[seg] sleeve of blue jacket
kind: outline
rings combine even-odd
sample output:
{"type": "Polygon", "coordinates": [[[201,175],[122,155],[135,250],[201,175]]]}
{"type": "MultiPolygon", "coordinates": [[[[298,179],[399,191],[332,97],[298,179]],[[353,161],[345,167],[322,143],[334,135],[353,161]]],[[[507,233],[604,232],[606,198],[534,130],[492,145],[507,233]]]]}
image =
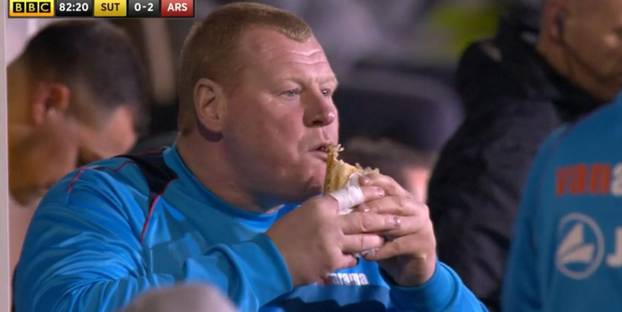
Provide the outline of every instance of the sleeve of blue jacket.
{"type": "Polygon", "coordinates": [[[291,282],[282,258],[270,240],[264,235],[259,235],[251,240],[230,245],[215,245],[200,257],[188,259],[185,265],[176,272],[159,273],[150,271],[143,263],[143,252],[139,237],[145,217],[141,209],[131,209],[134,194],[121,194],[132,191],[118,187],[118,182],[106,175],[93,170],[86,170],[77,183],[69,176],[53,188],[40,205],[29,230],[19,266],[16,272],[14,286],[14,299],[16,310],[21,312],[42,311],[116,311],[127,304],[137,295],[149,289],[173,284],[180,281],[200,281],[216,285],[243,311],[256,311],[262,305],[292,288],[291,282]],[[273,278],[266,280],[249,268],[258,264],[262,265],[262,272],[272,274],[273,278]]]}
{"type": "Polygon", "coordinates": [[[525,186],[521,203],[515,225],[514,233],[502,294],[502,310],[508,312],[524,312],[541,311],[542,305],[540,298],[540,282],[537,269],[538,249],[538,242],[534,230],[535,217],[533,213],[544,207],[539,207],[537,197],[538,191],[541,187],[541,173],[558,140],[561,128],[545,141],[535,159],[525,186]]]}
{"type": "Polygon", "coordinates": [[[423,284],[417,287],[401,287],[388,281],[391,286],[391,300],[398,311],[445,311],[464,312],[489,311],[462,282],[456,273],[442,262],[437,261],[436,270],[430,279],[423,284]]]}

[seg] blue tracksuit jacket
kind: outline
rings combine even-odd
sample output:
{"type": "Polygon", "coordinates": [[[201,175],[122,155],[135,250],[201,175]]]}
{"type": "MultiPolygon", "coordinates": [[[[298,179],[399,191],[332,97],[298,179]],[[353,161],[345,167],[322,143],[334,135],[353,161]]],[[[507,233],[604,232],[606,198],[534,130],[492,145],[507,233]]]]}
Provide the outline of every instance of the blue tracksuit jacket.
{"type": "Polygon", "coordinates": [[[503,297],[504,312],[557,311],[622,311],[622,94],[613,104],[606,106],[579,122],[557,131],[544,143],[534,163],[525,191],[517,222],[514,240],[504,286],[503,297]]]}
{"type": "Polygon", "coordinates": [[[240,210],[222,201],[202,185],[188,169],[174,147],[152,156],[160,159],[162,169],[149,163],[139,169],[137,160],[119,157],[81,168],[70,174],[53,187],[40,204],[27,234],[25,245],[15,277],[15,305],[18,312],[43,311],[114,311],[126,305],[136,296],[152,288],[183,282],[209,283],[216,286],[234,302],[241,311],[479,311],[486,310],[451,269],[439,262],[432,278],[421,287],[407,288],[393,285],[381,275],[377,263],[360,260],[357,266],[331,274],[326,285],[315,284],[294,288],[284,260],[271,240],[264,233],[272,224],[297,205],[287,205],[276,213],[260,214],[240,210]]]}

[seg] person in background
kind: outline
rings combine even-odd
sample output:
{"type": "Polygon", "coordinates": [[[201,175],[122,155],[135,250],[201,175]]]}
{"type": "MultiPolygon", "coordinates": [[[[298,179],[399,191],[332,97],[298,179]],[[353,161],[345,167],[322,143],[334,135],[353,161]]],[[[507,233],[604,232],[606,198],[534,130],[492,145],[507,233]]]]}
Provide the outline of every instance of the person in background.
{"type": "Polygon", "coordinates": [[[345,149],[342,154],[344,160],[350,163],[360,164],[363,167],[377,168],[382,173],[391,177],[417,198],[418,201],[425,203],[426,199],[428,182],[437,155],[433,152],[422,151],[390,138],[384,137],[379,139],[375,139],[364,137],[354,137],[345,144],[345,149]]]}
{"type": "Polygon", "coordinates": [[[14,266],[20,253],[23,238],[37,203],[52,184],[78,166],[102,158],[110,157],[127,151],[135,142],[137,135],[136,129],[140,118],[141,106],[144,100],[142,67],[132,46],[125,34],[108,23],[82,20],[53,23],[43,29],[30,40],[22,54],[8,66],[8,120],[10,215],[11,265],[14,266]]]}
{"type": "Polygon", "coordinates": [[[518,215],[503,290],[503,311],[511,312],[560,311],[621,311],[622,299],[619,295],[622,282],[622,221],[620,208],[622,204],[622,151],[619,147],[622,137],[622,93],[613,103],[586,117],[577,123],[568,125],[554,132],[542,146],[535,160],[528,178],[518,215]]]}
{"type": "Polygon", "coordinates": [[[522,188],[530,165],[539,145],[560,124],[577,120],[613,98],[622,85],[622,1],[616,0],[585,1],[581,0],[549,0],[543,2],[539,26],[523,22],[537,18],[525,18],[525,11],[519,11],[502,20],[497,36],[493,39],[474,43],[463,55],[457,74],[458,90],[465,106],[465,120],[442,151],[430,181],[428,200],[438,242],[439,258],[454,268],[491,310],[498,310],[500,303],[500,292],[507,254],[512,237],[511,232],[522,188]]]}
{"type": "Polygon", "coordinates": [[[274,310],[279,311],[374,310],[415,311],[482,311],[486,310],[451,269],[436,259],[434,234],[426,206],[392,179],[380,174],[366,174],[359,182],[356,200],[358,212],[341,215],[336,195],[320,195],[325,175],[328,145],[338,144],[338,116],[332,97],[338,82],[322,49],[307,24],[291,13],[257,3],[237,3],[220,7],[195,25],[188,37],[181,56],[179,135],[174,146],[154,153],[108,159],[74,172],[56,184],[42,201],[30,227],[15,277],[15,306],[17,311],[114,311],[127,305],[133,298],[152,289],[180,283],[213,284],[242,311],[274,310]]]}

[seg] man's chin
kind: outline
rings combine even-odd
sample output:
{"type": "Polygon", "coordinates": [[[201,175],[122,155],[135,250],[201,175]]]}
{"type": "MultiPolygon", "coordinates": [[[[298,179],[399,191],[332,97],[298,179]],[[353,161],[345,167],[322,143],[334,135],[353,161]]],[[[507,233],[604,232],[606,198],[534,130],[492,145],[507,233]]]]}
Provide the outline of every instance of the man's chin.
{"type": "Polygon", "coordinates": [[[287,195],[283,196],[284,201],[294,203],[300,203],[305,201],[312,197],[319,195],[322,191],[322,184],[317,182],[310,182],[302,186],[296,190],[291,190],[287,195]]]}
{"type": "Polygon", "coordinates": [[[307,199],[314,196],[318,195],[322,193],[323,185],[323,178],[320,180],[312,179],[307,185],[304,192],[302,192],[303,194],[304,199],[307,199]]]}

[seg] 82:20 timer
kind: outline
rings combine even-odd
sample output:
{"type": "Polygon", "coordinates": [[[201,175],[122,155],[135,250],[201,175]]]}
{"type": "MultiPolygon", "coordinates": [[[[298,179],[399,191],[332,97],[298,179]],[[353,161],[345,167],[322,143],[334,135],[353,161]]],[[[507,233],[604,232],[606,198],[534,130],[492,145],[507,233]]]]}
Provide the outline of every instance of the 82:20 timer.
{"type": "Polygon", "coordinates": [[[84,0],[79,1],[71,0],[60,0],[56,2],[56,16],[92,16],[92,1],[84,0]]]}

